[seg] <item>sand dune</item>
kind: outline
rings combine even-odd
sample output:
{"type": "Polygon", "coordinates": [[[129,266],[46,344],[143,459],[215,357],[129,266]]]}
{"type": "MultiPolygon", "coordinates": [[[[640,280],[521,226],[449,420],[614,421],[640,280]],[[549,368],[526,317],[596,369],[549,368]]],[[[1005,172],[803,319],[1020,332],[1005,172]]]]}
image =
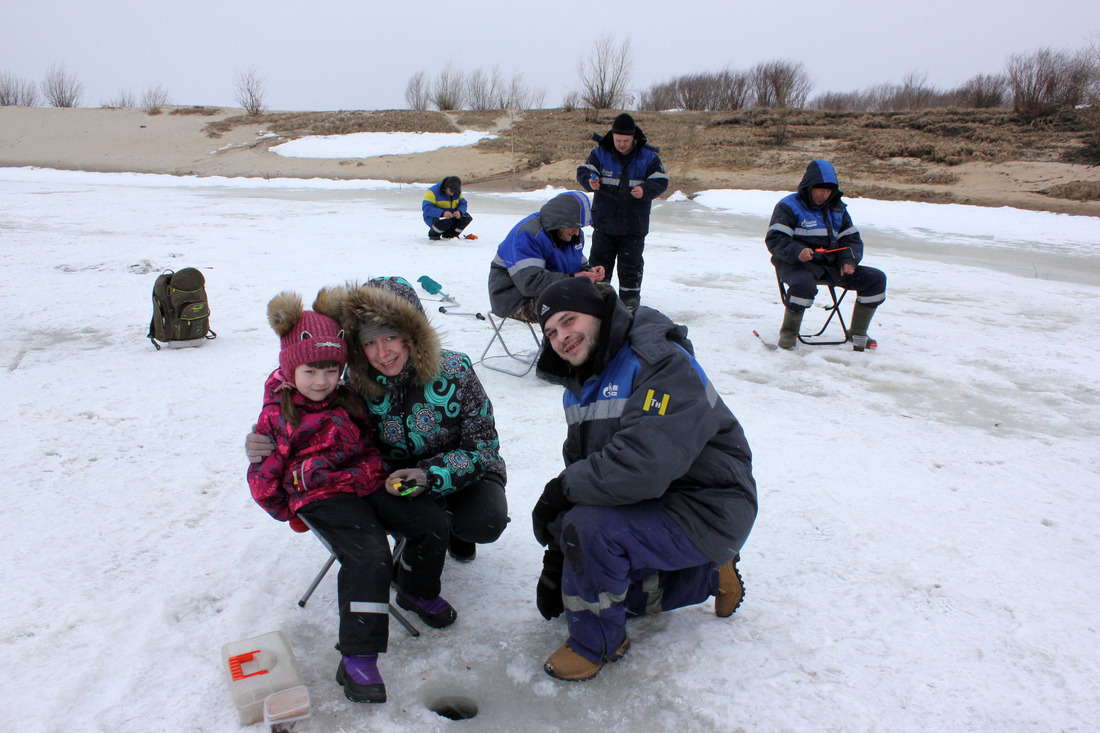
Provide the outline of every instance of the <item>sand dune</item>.
{"type": "MultiPolygon", "coordinates": [[[[428,153],[349,159],[291,158],[272,153],[268,148],[284,139],[266,132],[262,123],[238,125],[224,132],[210,133],[208,124],[242,114],[238,109],[206,110],[173,107],[157,115],[134,109],[0,107],[0,166],[33,166],[84,171],[157,173],[200,176],[380,179],[409,183],[432,183],[449,174],[460,175],[472,188],[530,188],[548,185],[570,185],[576,162],[556,162],[534,170],[517,171],[516,161],[505,153],[485,151],[472,147],[446,148],[428,153]]],[[[1016,161],[1001,163],[969,162],[952,168],[958,182],[933,186],[954,202],[1100,216],[1100,201],[1077,201],[1054,198],[1040,192],[1058,184],[1079,181],[1100,182],[1100,167],[1051,162],[1016,161]]],[[[781,174],[769,169],[729,171],[693,168],[693,187],[789,191],[795,183],[786,172],[781,174]]],[[[888,189],[893,184],[857,173],[854,180],[888,189]]],[[[670,192],[678,189],[674,176],[670,192]]]]}

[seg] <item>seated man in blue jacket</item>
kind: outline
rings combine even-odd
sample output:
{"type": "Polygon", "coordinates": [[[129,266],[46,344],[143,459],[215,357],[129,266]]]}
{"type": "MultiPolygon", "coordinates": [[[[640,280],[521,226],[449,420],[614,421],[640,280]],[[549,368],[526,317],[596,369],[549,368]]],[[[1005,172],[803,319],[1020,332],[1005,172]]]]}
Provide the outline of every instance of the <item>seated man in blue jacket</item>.
{"type": "Polygon", "coordinates": [[[877,307],[885,300],[886,276],[881,270],[860,265],[863,255],[863,242],[847,211],[833,166],[828,161],[818,160],[810,163],[796,192],[785,197],[775,206],[765,241],[780,280],[787,285],[787,299],[778,345],[785,349],[793,349],[796,344],[805,309],[813,305],[818,282],[826,282],[856,291],[857,301],[853,309],[849,329],[856,351],[877,347],[877,343],[867,335],[867,330],[877,307]]]}
{"type": "Polygon", "coordinates": [[[429,239],[434,240],[457,238],[472,221],[472,217],[467,212],[467,200],[461,196],[461,179],[457,176],[447,176],[439,183],[429,188],[422,202],[423,219],[429,228],[429,239]]]}
{"type": "Polygon", "coordinates": [[[541,294],[536,308],[546,341],[538,362],[538,376],[563,385],[567,432],[564,448],[565,469],[546,486],[532,513],[534,536],[547,548],[537,591],[538,610],[548,619],[565,612],[569,634],[568,641],[548,658],[543,668],[551,677],[575,681],[593,678],[607,662],[621,658],[631,645],[625,629],[626,618],[701,603],[714,595],[716,616],[729,617],[738,607],[745,592],[736,563],[757,515],[757,492],[751,469],[751,453],[742,428],[695,359],[686,329],[657,311],[642,306],[632,313],[605,285],[602,292],[586,279],[577,278],[556,282],[541,294]]]}
{"type": "Polygon", "coordinates": [[[514,226],[499,246],[490,267],[488,286],[492,313],[500,317],[510,317],[530,323],[536,322],[534,307],[537,298],[548,285],[561,279],[580,276],[596,282],[604,277],[603,267],[589,268],[583,253],[584,241],[582,228],[591,224],[590,206],[587,196],[578,192],[567,192],[558,195],[542,206],[539,212],[527,216],[514,226]]]}

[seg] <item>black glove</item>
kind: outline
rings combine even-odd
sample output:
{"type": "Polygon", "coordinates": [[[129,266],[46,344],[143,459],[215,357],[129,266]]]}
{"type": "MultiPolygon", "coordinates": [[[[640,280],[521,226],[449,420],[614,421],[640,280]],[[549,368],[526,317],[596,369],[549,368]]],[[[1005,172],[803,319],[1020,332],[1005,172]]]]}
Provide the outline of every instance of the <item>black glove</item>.
{"type": "Polygon", "coordinates": [[[568,510],[573,505],[565,498],[561,479],[559,475],[547,483],[542,494],[532,511],[532,522],[534,535],[540,545],[547,546],[552,539],[552,535],[548,528],[549,524],[556,520],[560,514],[568,510]]]}
{"type": "Polygon", "coordinates": [[[536,603],[539,611],[545,619],[550,620],[560,615],[564,610],[564,606],[561,588],[562,575],[564,562],[564,554],[558,549],[548,549],[544,552],[543,567],[536,589],[536,603]]]}

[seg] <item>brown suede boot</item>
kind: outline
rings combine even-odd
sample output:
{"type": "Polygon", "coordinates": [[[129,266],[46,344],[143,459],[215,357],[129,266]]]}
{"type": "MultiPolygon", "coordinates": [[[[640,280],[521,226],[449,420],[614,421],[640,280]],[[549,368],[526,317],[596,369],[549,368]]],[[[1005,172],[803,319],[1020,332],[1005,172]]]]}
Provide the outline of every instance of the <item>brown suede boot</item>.
{"type": "MultiPolygon", "coordinates": [[[[552,677],[567,681],[586,681],[595,677],[603,667],[606,662],[593,663],[577,653],[565,643],[547,659],[544,665],[544,671],[552,677]]],[[[630,641],[627,637],[609,661],[616,662],[626,654],[630,647],[630,641]]]]}
{"type": "Polygon", "coordinates": [[[735,555],[731,560],[719,569],[719,587],[718,594],[715,599],[715,612],[718,617],[724,618],[733,614],[741,604],[744,596],[744,583],[736,566],[739,556],[735,555]]]}
{"type": "Polygon", "coordinates": [[[784,320],[779,333],[778,346],[781,348],[790,350],[795,348],[805,310],[795,311],[785,308],[784,320]]]}

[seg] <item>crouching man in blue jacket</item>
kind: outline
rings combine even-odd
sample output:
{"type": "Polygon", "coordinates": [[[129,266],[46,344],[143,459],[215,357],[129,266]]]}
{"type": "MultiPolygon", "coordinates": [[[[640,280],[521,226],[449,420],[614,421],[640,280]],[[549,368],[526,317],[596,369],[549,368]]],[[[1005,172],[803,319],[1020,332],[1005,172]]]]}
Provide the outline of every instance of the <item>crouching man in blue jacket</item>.
{"type": "Polygon", "coordinates": [[[451,239],[459,237],[472,220],[472,216],[468,214],[467,200],[462,196],[461,179],[457,176],[447,176],[438,183],[430,187],[422,200],[422,218],[429,228],[428,236],[430,240],[451,239]]]}
{"type": "Polygon", "coordinates": [[[757,515],[757,492],[751,469],[751,453],[742,429],[696,360],[686,330],[656,310],[640,307],[632,313],[608,287],[602,291],[586,278],[570,278],[552,284],[538,297],[537,314],[547,342],[538,363],[539,377],[563,385],[567,432],[563,450],[566,468],[546,486],[532,513],[534,536],[547,548],[537,591],[538,610],[549,620],[565,612],[570,637],[543,665],[549,676],[565,680],[586,680],[596,676],[606,662],[619,660],[631,646],[625,629],[626,618],[701,603],[714,595],[716,615],[727,618],[738,608],[745,592],[736,564],[757,515]]]}

